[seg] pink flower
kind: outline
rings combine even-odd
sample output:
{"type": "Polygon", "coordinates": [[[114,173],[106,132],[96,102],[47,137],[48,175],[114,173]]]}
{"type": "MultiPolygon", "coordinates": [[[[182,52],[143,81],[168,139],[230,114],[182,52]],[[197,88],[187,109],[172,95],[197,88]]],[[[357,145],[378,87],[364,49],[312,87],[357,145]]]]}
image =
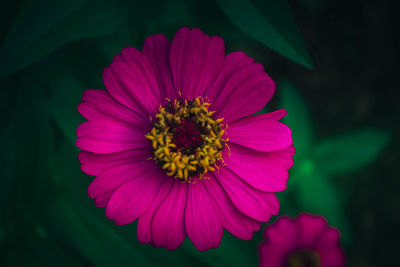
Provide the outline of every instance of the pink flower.
{"type": "Polygon", "coordinates": [[[266,240],[259,246],[260,266],[271,267],[338,267],[345,266],[345,259],[343,250],[339,243],[340,237],[340,233],[336,228],[330,227],[324,217],[303,213],[293,220],[286,216],[279,217],[275,223],[266,227],[265,232],[265,236],[266,240]]]}
{"type": "Polygon", "coordinates": [[[241,239],[250,240],[254,231],[260,230],[260,222],[266,222],[279,211],[279,202],[274,193],[285,189],[289,169],[292,165],[294,151],[290,128],[278,121],[287,114],[283,109],[267,114],[250,116],[264,107],[275,92],[275,84],[264,71],[263,67],[241,52],[235,52],[225,55],[223,40],[219,37],[211,37],[204,34],[198,29],[185,28],[178,31],[171,45],[164,35],[158,34],[147,38],[141,52],[131,47],[124,48],[121,54],[115,56],[112,64],[105,69],[103,75],[106,90],[86,90],[78,110],[88,120],[77,128],[77,146],[82,149],[79,156],[83,171],[90,175],[97,176],[89,186],[88,193],[98,207],[106,207],[106,216],[118,225],[124,225],[138,219],[137,233],[140,242],[173,249],[179,247],[187,234],[199,251],[219,247],[223,228],[241,239]]]}

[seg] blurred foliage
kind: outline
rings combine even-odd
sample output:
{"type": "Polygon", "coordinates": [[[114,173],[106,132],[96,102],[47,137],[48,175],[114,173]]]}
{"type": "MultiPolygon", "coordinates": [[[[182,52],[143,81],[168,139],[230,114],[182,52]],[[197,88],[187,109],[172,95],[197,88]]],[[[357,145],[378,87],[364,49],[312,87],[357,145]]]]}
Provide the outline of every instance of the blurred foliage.
{"type": "MultiPolygon", "coordinates": [[[[125,45],[141,48],[147,34],[164,33],[171,39],[181,26],[200,27],[208,34],[223,36],[228,52],[240,47],[258,59],[252,48],[266,47],[310,69],[313,65],[286,1],[210,0],[200,1],[123,1],[87,0],[41,1],[25,0],[5,2],[1,14],[0,40],[1,118],[0,134],[1,138],[0,200],[6,205],[0,205],[0,266],[91,266],[159,265],[172,266],[222,266],[257,266],[258,260],[256,248],[262,237],[259,231],[251,241],[242,241],[225,232],[219,249],[199,253],[188,239],[175,252],[140,244],[136,236],[136,223],[118,227],[104,217],[104,210],[96,208],[85,192],[92,178],[82,173],[77,158],[78,150],[75,146],[75,130],[83,120],[76,110],[83,91],[88,88],[103,88],[102,71],[125,45]]],[[[299,93],[287,82],[278,87],[282,105],[289,113],[285,120],[293,130],[293,137],[297,151],[287,191],[280,193],[282,213],[294,215],[304,210],[325,215],[332,224],[340,228],[347,243],[352,239],[343,209],[347,196],[336,186],[334,177],[349,172],[353,173],[374,160],[389,140],[388,133],[374,129],[356,131],[340,136],[318,141],[309,110],[299,93]]],[[[265,48],[264,54],[273,53],[265,48]]]]}
{"type": "Polygon", "coordinates": [[[333,178],[338,175],[356,171],[372,162],[386,146],[390,140],[390,134],[382,130],[374,129],[355,130],[345,134],[321,140],[314,136],[315,129],[311,119],[312,117],[304,100],[297,90],[289,82],[285,81],[280,84],[280,106],[286,109],[289,114],[282,120],[293,130],[293,140],[296,150],[294,167],[290,170],[290,177],[287,190],[279,194],[281,198],[287,206],[288,213],[293,216],[302,211],[324,215],[328,220],[330,224],[340,229],[343,243],[351,246],[351,235],[347,218],[343,207],[348,196],[334,185],[333,178]]]}

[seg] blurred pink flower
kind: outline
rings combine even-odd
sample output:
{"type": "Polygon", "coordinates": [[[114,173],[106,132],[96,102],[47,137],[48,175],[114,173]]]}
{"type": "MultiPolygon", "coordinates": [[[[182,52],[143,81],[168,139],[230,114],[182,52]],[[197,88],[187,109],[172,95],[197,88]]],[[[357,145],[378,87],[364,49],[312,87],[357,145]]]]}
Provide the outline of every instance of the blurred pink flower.
{"type": "Polygon", "coordinates": [[[265,241],[259,246],[260,266],[271,267],[338,267],[345,266],[345,261],[344,252],[339,242],[340,238],[340,233],[336,228],[330,227],[324,217],[304,213],[299,215],[294,220],[286,216],[279,217],[275,223],[266,227],[265,232],[265,241]]]}
{"type": "Polygon", "coordinates": [[[264,107],[274,94],[275,85],[262,66],[240,51],[225,55],[225,46],[222,38],[203,34],[199,29],[190,29],[185,27],[178,32],[171,45],[165,36],[160,34],[148,37],[141,52],[132,47],[125,48],[104,71],[103,76],[106,90],[89,89],[83,93],[83,101],[77,109],[88,120],[77,128],[77,146],[82,149],[79,156],[83,171],[90,175],[97,176],[89,186],[88,193],[98,207],[106,207],[106,216],[120,226],[138,219],[137,233],[140,242],[173,249],[179,247],[187,234],[199,251],[219,247],[223,228],[239,238],[249,240],[260,227],[260,222],[266,222],[279,211],[279,203],[274,193],[285,189],[289,169],[292,165],[294,152],[290,128],[278,121],[287,114],[283,109],[271,113],[250,116],[264,107]]]}

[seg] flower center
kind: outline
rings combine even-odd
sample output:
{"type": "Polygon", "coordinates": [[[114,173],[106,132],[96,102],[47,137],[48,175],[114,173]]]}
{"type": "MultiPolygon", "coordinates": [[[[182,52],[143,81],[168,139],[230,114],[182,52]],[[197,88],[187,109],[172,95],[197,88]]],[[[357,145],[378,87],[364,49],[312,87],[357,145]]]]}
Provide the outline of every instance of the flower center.
{"type": "Polygon", "coordinates": [[[189,152],[194,150],[201,145],[202,141],[201,132],[201,128],[196,124],[192,118],[188,118],[183,120],[182,124],[177,127],[175,131],[174,140],[173,140],[176,145],[184,152],[189,152]]]}
{"type": "Polygon", "coordinates": [[[154,150],[154,158],[158,165],[167,171],[167,175],[172,176],[186,182],[192,182],[192,177],[199,175],[197,179],[203,179],[208,171],[213,171],[223,164],[223,160],[222,153],[227,144],[228,139],[223,137],[227,126],[222,124],[223,118],[216,119],[212,116],[214,112],[208,110],[210,104],[201,97],[198,97],[193,100],[189,100],[175,99],[173,102],[167,98],[168,102],[164,107],[160,106],[156,119],[150,132],[146,134],[146,138],[152,142],[152,146],[154,150]]]}
{"type": "Polygon", "coordinates": [[[314,251],[305,249],[303,250],[297,250],[291,253],[287,258],[285,266],[288,267],[320,267],[321,265],[320,261],[320,257],[318,253],[314,251]]]}

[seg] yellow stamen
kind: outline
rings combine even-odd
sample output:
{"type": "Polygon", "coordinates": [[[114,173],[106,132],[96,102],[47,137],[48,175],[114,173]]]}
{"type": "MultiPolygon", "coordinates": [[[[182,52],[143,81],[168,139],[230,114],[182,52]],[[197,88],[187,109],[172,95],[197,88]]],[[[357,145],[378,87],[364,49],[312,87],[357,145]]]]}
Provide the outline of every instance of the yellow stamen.
{"type": "MultiPolygon", "coordinates": [[[[183,182],[196,183],[197,180],[210,179],[204,175],[209,171],[214,171],[224,165],[223,152],[226,146],[229,154],[229,148],[227,144],[228,139],[223,137],[228,126],[221,124],[223,118],[216,119],[211,116],[216,112],[207,110],[210,104],[201,97],[198,97],[193,100],[173,100],[167,99],[168,103],[167,107],[160,107],[158,112],[155,116],[156,120],[151,131],[144,136],[150,140],[154,151],[154,160],[165,170],[167,175],[175,177],[183,182]],[[192,120],[201,129],[201,141],[198,147],[183,150],[175,144],[174,135],[177,128],[187,119],[192,120]],[[191,179],[196,175],[197,179],[191,179]]],[[[178,96],[183,96],[180,92],[178,96]]]]}

